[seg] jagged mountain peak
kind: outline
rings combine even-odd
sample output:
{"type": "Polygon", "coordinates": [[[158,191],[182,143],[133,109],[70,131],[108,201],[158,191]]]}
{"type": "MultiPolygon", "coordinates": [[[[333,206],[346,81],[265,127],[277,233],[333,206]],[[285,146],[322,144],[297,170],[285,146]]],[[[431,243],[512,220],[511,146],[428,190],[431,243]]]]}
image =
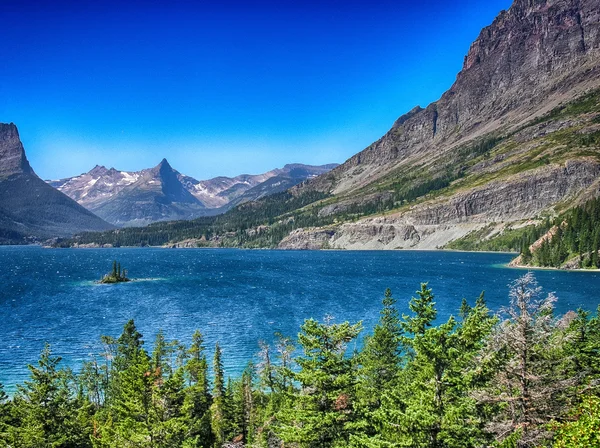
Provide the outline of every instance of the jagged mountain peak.
{"type": "Polygon", "coordinates": [[[23,145],[22,144],[17,127],[14,123],[0,123],[0,176],[8,176],[13,174],[34,173],[26,157],[23,145]]]}
{"type": "Polygon", "coordinates": [[[70,198],[48,185],[36,175],[27,160],[24,148],[20,140],[19,133],[14,123],[6,124],[0,123],[0,235],[0,243],[22,243],[33,238],[45,238],[53,236],[67,236],[77,232],[110,229],[112,226],[97,217],[70,198]]]}
{"type": "Polygon", "coordinates": [[[109,170],[104,166],[98,165],[96,165],[87,173],[93,176],[101,176],[106,174],[109,170]]]}
{"type": "Polygon", "coordinates": [[[173,168],[165,158],[156,166],[136,172],[127,172],[110,169],[97,165],[87,173],[71,178],[48,182],[53,186],[110,222],[119,225],[140,225],[159,220],[192,218],[205,215],[221,213],[241,202],[252,200],[284,190],[302,181],[316,176],[333,168],[336,164],[317,166],[298,164],[292,164],[257,175],[242,175],[231,178],[223,176],[201,181],[182,174],[173,168]],[[262,185],[259,190],[253,189],[262,185]]]}

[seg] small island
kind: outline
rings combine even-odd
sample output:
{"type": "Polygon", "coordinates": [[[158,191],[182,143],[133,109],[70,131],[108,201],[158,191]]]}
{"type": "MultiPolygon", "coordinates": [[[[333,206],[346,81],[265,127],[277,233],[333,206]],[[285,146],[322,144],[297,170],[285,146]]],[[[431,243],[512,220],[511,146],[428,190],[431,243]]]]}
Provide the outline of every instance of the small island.
{"type": "Polygon", "coordinates": [[[112,272],[103,276],[99,283],[104,284],[111,284],[132,281],[127,276],[127,270],[125,269],[121,270],[121,265],[114,259],[113,264],[112,272]]]}

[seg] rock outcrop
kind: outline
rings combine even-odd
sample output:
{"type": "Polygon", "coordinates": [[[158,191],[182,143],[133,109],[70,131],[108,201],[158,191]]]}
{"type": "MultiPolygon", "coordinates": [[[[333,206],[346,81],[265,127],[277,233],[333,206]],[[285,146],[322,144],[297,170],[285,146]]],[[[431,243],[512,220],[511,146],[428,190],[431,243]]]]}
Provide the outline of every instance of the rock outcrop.
{"type": "Polygon", "coordinates": [[[22,145],[17,128],[13,123],[8,124],[0,123],[0,176],[5,176],[17,174],[33,174],[33,171],[26,157],[23,145],[22,145]]]}
{"type": "Polygon", "coordinates": [[[306,187],[343,194],[372,183],[402,164],[431,163],[460,144],[496,130],[513,128],[532,118],[543,114],[561,102],[575,97],[587,89],[600,85],[600,3],[596,0],[516,0],[509,10],[501,12],[491,25],[483,29],[469,50],[462,69],[452,87],[436,102],[423,109],[418,107],[399,118],[386,135],[332,171],[329,175],[318,178],[306,187]]]}
{"type": "Polygon", "coordinates": [[[16,126],[12,124],[0,124],[0,244],[29,242],[56,236],[66,236],[85,231],[98,231],[111,229],[112,226],[84,208],[68,197],[47,184],[36,175],[27,160],[16,126]]]}

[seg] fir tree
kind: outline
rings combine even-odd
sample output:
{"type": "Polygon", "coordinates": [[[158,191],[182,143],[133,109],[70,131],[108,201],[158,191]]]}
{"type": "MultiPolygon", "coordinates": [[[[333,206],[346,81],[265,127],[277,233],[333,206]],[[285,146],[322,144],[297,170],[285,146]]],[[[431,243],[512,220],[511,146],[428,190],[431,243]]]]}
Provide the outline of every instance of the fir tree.
{"type": "Polygon", "coordinates": [[[347,345],[357,337],[362,327],[360,322],[351,326],[348,322],[333,325],[328,317],[323,325],[313,319],[306,320],[302,326],[298,339],[304,354],[296,360],[301,370],[295,374],[295,379],[301,386],[301,392],[294,395],[294,400],[289,403],[290,407],[282,410],[278,415],[279,424],[278,433],[284,441],[304,447],[327,447],[349,442],[349,424],[355,419],[354,402],[355,376],[354,371],[355,359],[346,354],[347,345]]]}
{"type": "Polygon", "coordinates": [[[211,410],[212,428],[215,437],[214,448],[220,448],[226,440],[228,430],[227,413],[227,400],[221,350],[218,342],[215,347],[215,351],[213,361],[213,373],[214,379],[211,410]]]}

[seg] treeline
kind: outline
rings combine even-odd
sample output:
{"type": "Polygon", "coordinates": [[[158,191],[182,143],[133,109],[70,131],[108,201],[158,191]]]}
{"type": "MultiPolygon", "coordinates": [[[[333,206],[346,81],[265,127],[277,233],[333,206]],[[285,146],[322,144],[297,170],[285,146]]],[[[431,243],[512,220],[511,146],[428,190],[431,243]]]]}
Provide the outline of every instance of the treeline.
{"type": "Polygon", "coordinates": [[[552,295],[544,296],[530,273],[511,284],[509,305],[498,318],[488,310],[483,295],[470,305],[465,299],[456,316],[438,324],[433,292],[424,283],[409,304],[410,314],[400,316],[390,290],[386,290],[379,322],[359,350],[354,349],[362,324],[335,323],[328,317],[322,323],[309,318],[303,325],[296,341],[279,335],[274,347],[261,342],[258,360],[237,379],[226,379],[220,346],[216,346],[211,364],[207,361],[202,334],[196,331],[189,346],[169,340],[159,331],[151,351],[145,349],[143,338],[130,320],[118,338],[102,337],[105,353],[86,363],[78,374],[59,367],[60,358],[53,356],[47,345],[36,366],[30,366],[31,379],[19,386],[12,400],[0,393],[0,445],[14,447],[307,447],[429,447],[433,448],[504,447],[600,447],[600,317],[582,310],[555,317],[552,295]]]}
{"type": "Polygon", "coordinates": [[[576,265],[581,268],[600,268],[598,253],[600,249],[600,199],[594,199],[587,202],[582,206],[574,208],[552,221],[552,227],[546,226],[551,232],[532,253],[529,246],[541,236],[533,237],[523,240],[521,253],[524,263],[552,267],[560,267],[569,260],[575,259],[576,265]]]}
{"type": "Polygon", "coordinates": [[[192,220],[153,223],[145,227],[132,227],[103,232],[89,232],[65,239],[58,239],[52,244],[56,247],[70,247],[75,244],[90,244],[111,245],[115,247],[128,246],[161,246],[170,242],[191,239],[202,239],[207,241],[206,245],[215,245],[219,247],[275,247],[283,237],[296,228],[318,225],[325,225],[331,223],[333,218],[319,218],[316,208],[302,209],[308,205],[331,196],[318,191],[306,191],[299,195],[295,195],[287,191],[265,197],[259,201],[244,203],[223,214],[209,217],[203,217],[192,220]],[[265,226],[261,231],[255,232],[249,230],[261,226],[265,226]]]}

